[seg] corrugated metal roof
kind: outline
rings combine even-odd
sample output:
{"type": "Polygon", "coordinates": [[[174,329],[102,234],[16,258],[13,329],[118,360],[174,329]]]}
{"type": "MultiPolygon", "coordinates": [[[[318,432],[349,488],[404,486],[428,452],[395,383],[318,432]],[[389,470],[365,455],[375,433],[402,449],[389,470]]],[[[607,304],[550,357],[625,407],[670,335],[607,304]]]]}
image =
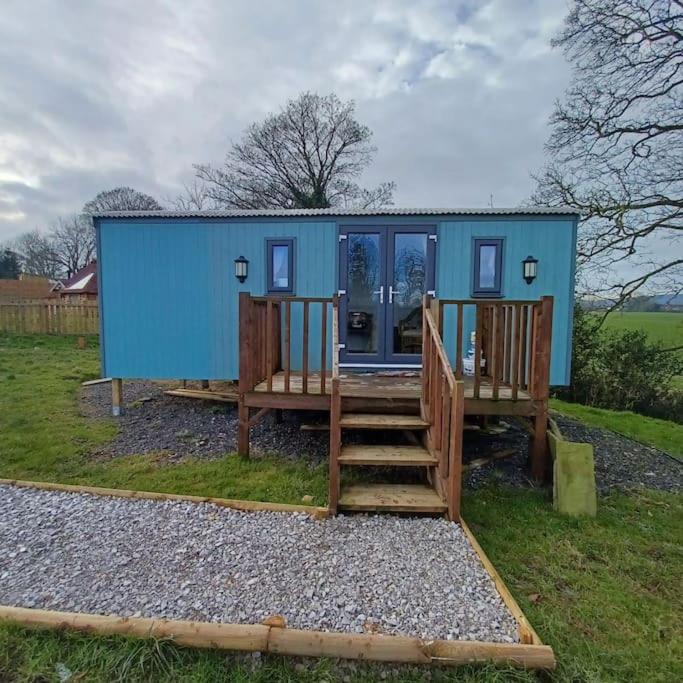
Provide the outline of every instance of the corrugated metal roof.
{"type": "Polygon", "coordinates": [[[168,210],[146,211],[108,211],[92,213],[92,218],[228,218],[251,217],[306,217],[327,216],[331,217],[376,216],[472,215],[580,215],[574,209],[565,206],[555,207],[536,207],[494,208],[404,208],[358,209],[327,208],[323,209],[287,209],[186,211],[168,210]]]}

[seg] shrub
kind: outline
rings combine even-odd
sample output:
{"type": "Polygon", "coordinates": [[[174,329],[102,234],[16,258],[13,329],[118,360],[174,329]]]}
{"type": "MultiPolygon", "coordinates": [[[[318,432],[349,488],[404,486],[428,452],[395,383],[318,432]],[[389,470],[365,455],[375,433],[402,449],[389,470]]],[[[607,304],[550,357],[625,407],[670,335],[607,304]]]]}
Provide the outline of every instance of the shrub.
{"type": "Polygon", "coordinates": [[[608,331],[601,328],[599,316],[584,311],[577,306],[574,316],[573,350],[571,383],[570,387],[556,390],[557,397],[587,405],[618,410],[629,410],[646,415],[683,422],[683,394],[672,386],[674,377],[683,373],[683,363],[678,355],[665,350],[660,342],[652,342],[644,331],[608,331]]]}

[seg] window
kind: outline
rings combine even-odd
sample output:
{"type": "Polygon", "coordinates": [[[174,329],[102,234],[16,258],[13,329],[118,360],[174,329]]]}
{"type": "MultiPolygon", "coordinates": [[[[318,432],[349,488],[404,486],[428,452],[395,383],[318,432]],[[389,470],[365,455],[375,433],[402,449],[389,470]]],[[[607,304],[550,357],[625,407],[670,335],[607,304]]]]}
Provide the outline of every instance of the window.
{"type": "Polygon", "coordinates": [[[267,291],[270,293],[278,293],[293,294],[294,290],[294,238],[286,238],[284,239],[266,239],[267,276],[267,291]]]}
{"type": "Polygon", "coordinates": [[[472,292],[474,297],[498,297],[502,295],[502,264],[503,238],[490,239],[474,239],[474,252],[473,285],[472,292]]]}

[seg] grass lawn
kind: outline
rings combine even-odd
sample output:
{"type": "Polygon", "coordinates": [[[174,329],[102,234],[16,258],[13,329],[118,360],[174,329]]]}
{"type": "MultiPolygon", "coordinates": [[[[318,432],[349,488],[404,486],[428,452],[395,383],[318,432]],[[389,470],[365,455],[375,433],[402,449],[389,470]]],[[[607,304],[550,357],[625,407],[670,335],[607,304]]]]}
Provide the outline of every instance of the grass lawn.
{"type": "MultiPolygon", "coordinates": [[[[680,496],[651,492],[613,495],[600,501],[598,517],[591,520],[568,519],[553,513],[546,492],[492,487],[464,493],[464,516],[543,639],[555,649],[560,668],[542,681],[670,681],[683,679],[681,604],[683,509],[680,496]]],[[[232,456],[210,463],[169,464],[154,457],[134,457],[99,463],[90,461],[86,454],[112,437],[116,428],[110,420],[94,421],[79,417],[75,395],[82,380],[98,376],[97,349],[78,351],[72,339],[0,336],[0,476],[198,494],[297,502],[304,493],[313,493],[316,503],[323,502],[327,476],[324,469],[281,463],[274,459],[243,462],[232,456]]],[[[374,681],[379,678],[376,666],[364,665],[341,673],[329,662],[308,662],[303,666],[283,658],[264,657],[260,666],[252,668],[251,657],[178,648],[169,643],[98,637],[64,632],[35,632],[4,624],[0,629],[0,681],[56,681],[64,667],[73,673],[73,681],[334,681],[348,675],[354,681],[374,681]]],[[[456,671],[435,669],[430,680],[495,681],[538,681],[536,674],[491,667],[468,667],[456,671]]],[[[424,681],[424,669],[403,669],[389,680],[424,681]]]]}
{"type": "Polygon", "coordinates": [[[651,445],[683,460],[683,425],[665,420],[643,416],[629,411],[615,411],[552,399],[550,403],[551,408],[563,414],[576,418],[589,425],[604,428],[624,435],[634,440],[651,445]]]}

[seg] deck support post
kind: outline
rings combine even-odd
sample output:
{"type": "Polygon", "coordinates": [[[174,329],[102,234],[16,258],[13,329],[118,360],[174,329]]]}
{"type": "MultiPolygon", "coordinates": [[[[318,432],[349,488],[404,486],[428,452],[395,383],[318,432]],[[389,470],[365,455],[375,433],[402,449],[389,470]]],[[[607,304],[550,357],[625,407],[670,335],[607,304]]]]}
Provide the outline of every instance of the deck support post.
{"type": "Polygon", "coordinates": [[[274,422],[277,424],[281,424],[283,421],[283,410],[281,409],[275,409],[274,412],[274,422]]]}
{"type": "Polygon", "coordinates": [[[122,378],[112,378],[111,382],[112,390],[112,415],[115,417],[119,417],[122,413],[122,378]]]}
{"type": "Polygon", "coordinates": [[[205,380],[201,380],[201,389],[204,390],[209,390],[210,388],[209,380],[203,379],[205,380]]]}
{"type": "Polygon", "coordinates": [[[550,362],[552,331],[553,303],[553,297],[544,295],[541,299],[539,318],[535,321],[533,342],[535,356],[533,360],[532,393],[538,404],[534,419],[534,435],[531,440],[530,445],[531,474],[536,481],[540,482],[547,481],[550,475],[550,456],[547,441],[549,388],[550,380],[550,362]]]}
{"type": "Polygon", "coordinates": [[[243,395],[240,395],[238,402],[238,442],[237,449],[238,455],[245,458],[249,457],[250,426],[249,413],[249,407],[247,406],[243,395]]]}
{"type": "Polygon", "coordinates": [[[547,480],[549,475],[549,453],[547,441],[548,415],[547,403],[544,402],[542,407],[534,417],[533,435],[530,439],[530,458],[531,472],[533,479],[537,482],[541,483],[547,480]]]}
{"type": "Polygon", "coordinates": [[[238,455],[245,458],[249,456],[249,435],[250,431],[249,418],[249,410],[245,396],[247,392],[252,390],[254,385],[253,376],[253,362],[250,336],[252,332],[251,326],[252,320],[252,313],[251,298],[249,292],[239,292],[239,374],[238,389],[239,393],[238,404],[238,440],[237,447],[238,455]]]}

